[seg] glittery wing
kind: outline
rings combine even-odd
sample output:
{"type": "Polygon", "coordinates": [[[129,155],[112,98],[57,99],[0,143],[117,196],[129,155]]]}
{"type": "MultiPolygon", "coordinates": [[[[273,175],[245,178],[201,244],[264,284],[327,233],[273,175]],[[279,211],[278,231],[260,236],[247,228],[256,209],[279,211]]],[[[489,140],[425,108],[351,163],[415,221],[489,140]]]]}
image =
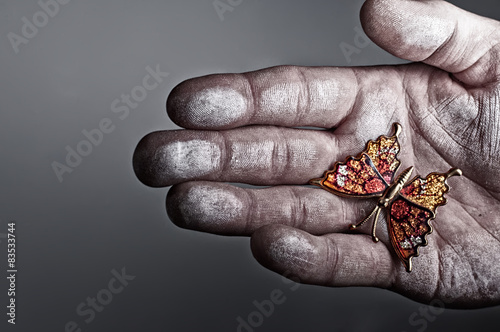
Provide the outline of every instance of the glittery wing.
{"type": "Polygon", "coordinates": [[[397,158],[400,148],[398,140],[398,136],[401,131],[401,126],[397,123],[393,124],[394,129],[394,133],[391,137],[384,136],[380,136],[377,140],[368,142],[364,152],[370,157],[375,167],[387,183],[392,183],[395,174],[401,162],[397,158]]]}
{"type": "Polygon", "coordinates": [[[398,256],[402,261],[407,271],[410,272],[412,268],[411,257],[418,256],[418,247],[427,245],[426,235],[432,232],[432,228],[428,221],[433,218],[433,213],[429,210],[410,201],[399,195],[390,205],[388,209],[388,227],[391,243],[398,256]]]}
{"type": "Polygon", "coordinates": [[[397,157],[400,149],[397,137],[401,131],[401,125],[394,123],[394,133],[391,137],[384,136],[380,136],[377,140],[368,142],[365,149],[355,158],[351,156],[343,163],[338,162],[334,165],[334,169],[326,172],[322,178],[309,180],[311,184],[317,185],[331,192],[341,195],[360,197],[377,197],[382,195],[384,191],[392,181],[400,163],[397,157]]]}
{"type": "Polygon", "coordinates": [[[310,183],[321,187],[335,194],[358,197],[376,197],[381,196],[388,185],[378,172],[367,154],[362,153],[359,158],[349,157],[344,163],[338,162],[335,164],[333,170],[325,172],[324,177],[310,180],[310,183]]]}
{"type": "Polygon", "coordinates": [[[461,175],[461,170],[454,168],[445,173],[430,173],[425,179],[419,176],[416,177],[400,191],[400,195],[404,196],[408,200],[418,205],[428,209],[432,212],[434,217],[437,207],[446,204],[446,199],[443,195],[449,191],[449,187],[446,181],[450,176],[461,175]]]}
{"type": "Polygon", "coordinates": [[[396,252],[404,264],[409,273],[411,270],[411,257],[418,256],[418,247],[428,245],[425,236],[432,232],[432,228],[428,222],[435,217],[437,207],[446,204],[446,199],[443,195],[449,191],[449,187],[446,181],[449,177],[463,174],[459,169],[454,168],[445,173],[431,173],[424,179],[419,176],[416,177],[403,187],[399,195],[391,204],[388,211],[388,225],[391,242],[396,252]]]}

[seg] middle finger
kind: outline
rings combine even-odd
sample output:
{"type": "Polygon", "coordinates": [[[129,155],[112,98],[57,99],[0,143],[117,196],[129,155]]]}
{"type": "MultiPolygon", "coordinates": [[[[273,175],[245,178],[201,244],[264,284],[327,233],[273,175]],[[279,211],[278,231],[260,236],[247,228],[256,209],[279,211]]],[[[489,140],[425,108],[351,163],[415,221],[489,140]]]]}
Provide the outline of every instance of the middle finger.
{"type": "Polygon", "coordinates": [[[330,168],[342,155],[338,148],[337,139],[331,131],[308,130],[269,126],[254,126],[225,131],[199,131],[187,130],[154,132],[146,136],[140,141],[134,154],[134,169],[139,179],[148,186],[159,187],[195,180],[201,180],[248,183],[254,185],[305,184],[310,179],[322,175],[325,170],[330,168]]]}

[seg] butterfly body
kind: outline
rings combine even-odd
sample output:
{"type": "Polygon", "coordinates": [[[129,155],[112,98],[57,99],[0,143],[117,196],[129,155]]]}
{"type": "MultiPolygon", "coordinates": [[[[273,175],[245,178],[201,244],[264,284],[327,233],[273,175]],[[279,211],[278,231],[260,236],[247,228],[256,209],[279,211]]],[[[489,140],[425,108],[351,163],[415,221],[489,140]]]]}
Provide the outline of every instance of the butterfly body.
{"type": "Polygon", "coordinates": [[[426,236],[433,231],[428,221],[435,218],[435,211],[437,207],[446,203],[444,194],[450,190],[446,182],[449,177],[462,174],[458,168],[452,168],[446,173],[430,173],[425,179],[418,176],[409,181],[414,166],[405,169],[395,180],[394,178],[400,163],[397,157],[400,149],[398,137],[402,130],[401,125],[395,122],[393,136],[381,136],[375,141],[369,141],[364,151],[356,157],[348,157],[345,162],[337,162],[332,170],[326,171],[323,177],[310,180],[311,183],[340,196],[366,198],[378,198],[377,204],[367,217],[357,224],[350,225],[351,230],[358,228],[375,215],[372,227],[372,239],[377,243],[376,229],[378,218],[382,209],[387,210],[387,217],[388,231],[392,246],[409,273],[412,268],[411,258],[418,255],[418,247],[427,245],[426,236]]]}
{"type": "Polygon", "coordinates": [[[389,185],[382,195],[378,202],[378,207],[387,207],[391,201],[395,198],[395,196],[399,194],[401,190],[409,179],[414,168],[415,167],[411,166],[400,174],[397,179],[393,184],[389,185]]]}

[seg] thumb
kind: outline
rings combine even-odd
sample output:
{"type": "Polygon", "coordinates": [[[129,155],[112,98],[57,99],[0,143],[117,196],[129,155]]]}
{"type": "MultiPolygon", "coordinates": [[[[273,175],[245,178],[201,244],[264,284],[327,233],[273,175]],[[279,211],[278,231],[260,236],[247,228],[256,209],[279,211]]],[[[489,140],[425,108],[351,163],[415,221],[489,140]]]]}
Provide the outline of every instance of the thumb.
{"type": "Polygon", "coordinates": [[[445,1],[375,0],[367,0],[361,9],[361,21],[366,34],[378,45],[394,55],[409,60],[423,62],[454,74],[455,78],[469,86],[482,86],[492,83],[498,83],[500,76],[500,22],[476,15],[461,9],[445,1]]]}

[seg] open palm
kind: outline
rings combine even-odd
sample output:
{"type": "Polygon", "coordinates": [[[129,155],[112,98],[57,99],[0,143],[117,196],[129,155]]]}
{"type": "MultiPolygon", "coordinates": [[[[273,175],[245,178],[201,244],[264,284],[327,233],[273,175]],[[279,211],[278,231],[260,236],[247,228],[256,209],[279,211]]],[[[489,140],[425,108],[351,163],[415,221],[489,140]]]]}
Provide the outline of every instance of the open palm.
{"type": "Polygon", "coordinates": [[[404,65],[352,68],[282,66],[243,74],[211,75],[186,81],[175,88],[168,99],[167,108],[172,120],[188,130],[154,132],[141,139],[134,156],[134,168],[139,179],[148,185],[157,187],[173,185],[167,197],[167,211],[173,222],[182,227],[216,234],[252,236],[251,244],[254,255],[264,266],[305,283],[333,286],[372,286],[390,289],[427,304],[434,299],[443,299],[452,307],[479,307],[500,304],[500,22],[473,15],[442,1],[366,1],[361,14],[364,30],[377,44],[399,57],[418,62],[404,65]],[[438,209],[428,244],[413,261],[413,272],[407,273],[391,247],[383,216],[376,233],[382,242],[372,243],[368,224],[354,233],[348,231],[348,225],[364,218],[377,201],[342,198],[306,185],[309,179],[320,176],[336,162],[361,152],[368,140],[389,134],[393,122],[399,122],[404,128],[399,138],[401,146],[401,170],[412,165],[422,177],[433,171],[445,172],[452,167],[460,167],[465,175],[448,179],[452,188],[447,195],[448,204],[438,209]],[[229,185],[225,181],[267,186],[260,189],[229,185]]]}

